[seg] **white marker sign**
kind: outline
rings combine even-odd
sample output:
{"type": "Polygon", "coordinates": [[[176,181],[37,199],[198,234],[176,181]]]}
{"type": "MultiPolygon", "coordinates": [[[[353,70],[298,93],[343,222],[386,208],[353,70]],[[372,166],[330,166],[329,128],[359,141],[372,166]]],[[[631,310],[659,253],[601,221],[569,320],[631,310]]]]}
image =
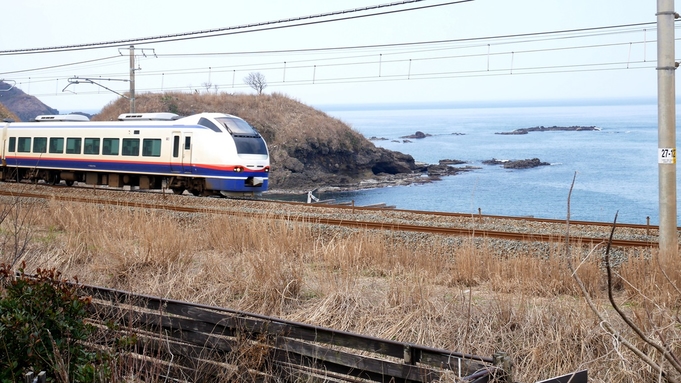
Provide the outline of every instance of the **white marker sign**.
{"type": "Polygon", "coordinates": [[[676,148],[658,148],[658,163],[661,164],[676,164],[676,148]]]}

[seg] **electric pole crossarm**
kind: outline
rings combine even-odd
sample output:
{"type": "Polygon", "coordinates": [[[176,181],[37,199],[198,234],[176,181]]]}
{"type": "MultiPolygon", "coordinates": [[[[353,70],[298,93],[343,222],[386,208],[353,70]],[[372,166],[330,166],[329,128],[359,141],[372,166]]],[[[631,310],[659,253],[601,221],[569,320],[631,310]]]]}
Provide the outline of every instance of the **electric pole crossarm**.
{"type": "MultiPolygon", "coordinates": [[[[73,77],[68,79],[69,84],[65,86],[62,90],[63,93],[69,86],[76,84],[85,83],[96,85],[103,88],[124,98],[128,99],[128,97],[122,94],[103,85],[98,83],[92,79],[88,78],[73,77]]],[[[101,78],[97,81],[121,81],[126,82],[129,80],[119,79],[101,79],[101,78]]]]}

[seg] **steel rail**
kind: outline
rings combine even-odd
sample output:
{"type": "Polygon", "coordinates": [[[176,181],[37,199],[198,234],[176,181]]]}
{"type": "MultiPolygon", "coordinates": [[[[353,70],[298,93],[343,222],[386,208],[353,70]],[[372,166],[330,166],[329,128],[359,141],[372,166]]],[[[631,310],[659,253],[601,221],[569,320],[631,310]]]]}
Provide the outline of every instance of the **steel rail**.
{"type": "MultiPolygon", "coordinates": [[[[564,235],[555,234],[520,233],[491,230],[417,225],[403,224],[369,221],[285,215],[276,216],[272,213],[240,212],[211,208],[193,207],[189,206],[100,199],[95,197],[81,197],[50,195],[26,192],[15,192],[0,190],[0,195],[25,198],[48,199],[67,202],[103,204],[146,209],[156,209],[192,213],[223,214],[246,217],[263,217],[285,219],[301,222],[355,228],[369,230],[404,231],[443,235],[467,236],[474,238],[486,238],[532,242],[560,243],[568,241],[572,244],[593,245],[606,242],[605,238],[574,236],[568,238],[564,235]]],[[[613,239],[612,246],[646,248],[657,246],[657,241],[645,241],[613,239]]],[[[407,211],[422,214],[430,214],[426,212],[407,211]]],[[[522,220],[519,216],[510,219],[522,220]]],[[[372,210],[382,210],[373,208],[365,208],[372,210]]],[[[506,220],[510,217],[498,217],[506,220]]],[[[555,223],[562,223],[557,219],[555,223]]],[[[574,221],[570,224],[579,224],[574,221]]]]}
{"type": "MultiPolygon", "coordinates": [[[[297,201],[288,201],[266,198],[227,198],[255,202],[259,202],[275,204],[284,204],[298,206],[308,206],[332,209],[345,210],[376,211],[388,211],[419,215],[427,215],[444,217],[463,218],[471,218],[494,219],[531,222],[554,224],[566,224],[566,219],[540,218],[529,216],[507,216],[472,213],[430,211],[403,209],[378,207],[374,206],[355,206],[347,204],[337,204],[321,202],[319,203],[309,203],[297,201]]],[[[570,220],[571,225],[602,227],[611,227],[613,222],[574,220],[570,220]]],[[[617,223],[617,228],[627,228],[645,230],[659,230],[659,226],[657,225],[626,223],[617,223]]],[[[93,190],[105,192],[144,193],[146,191],[131,191],[120,189],[98,189],[93,190]]],[[[69,187],[62,185],[58,185],[40,184],[41,187],[68,189],[69,187]]],[[[677,229],[681,231],[681,225],[677,229]]],[[[91,189],[93,188],[80,188],[83,189],[91,189]]]]}

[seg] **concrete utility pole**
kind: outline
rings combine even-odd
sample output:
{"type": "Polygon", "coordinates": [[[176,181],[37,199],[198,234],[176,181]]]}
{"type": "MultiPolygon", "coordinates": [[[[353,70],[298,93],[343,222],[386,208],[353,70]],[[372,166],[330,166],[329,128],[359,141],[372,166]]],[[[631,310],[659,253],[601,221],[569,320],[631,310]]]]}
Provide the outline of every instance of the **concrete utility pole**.
{"type": "Polygon", "coordinates": [[[134,54],[135,50],[133,44],[130,47],[130,82],[129,80],[130,86],[130,113],[135,113],[135,65],[134,54]]]}
{"type": "Polygon", "coordinates": [[[674,0],[657,0],[657,45],[658,55],[657,64],[658,86],[658,160],[659,182],[659,212],[660,216],[659,235],[659,246],[660,254],[669,257],[678,255],[676,181],[676,144],[675,71],[678,64],[675,61],[675,43],[674,20],[680,16],[674,12],[674,0]]]}

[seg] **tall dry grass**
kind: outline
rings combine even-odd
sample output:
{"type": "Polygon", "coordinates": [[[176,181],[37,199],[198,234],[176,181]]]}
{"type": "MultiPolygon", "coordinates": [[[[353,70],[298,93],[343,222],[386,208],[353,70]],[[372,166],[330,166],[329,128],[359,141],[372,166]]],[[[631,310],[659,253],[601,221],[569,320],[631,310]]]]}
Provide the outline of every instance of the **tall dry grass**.
{"type": "MultiPolygon", "coordinates": [[[[656,375],[609,334],[591,313],[567,268],[564,249],[561,244],[529,246],[522,253],[487,239],[418,235],[389,232],[337,229],[290,221],[276,217],[253,219],[228,215],[204,215],[50,202],[30,211],[33,235],[30,249],[22,256],[31,268],[56,267],[67,276],[78,276],[81,282],[189,301],[244,310],[391,339],[412,342],[473,354],[490,355],[499,350],[508,352],[514,358],[516,381],[531,382],[586,368],[592,382],[655,381],[656,375]]],[[[664,338],[672,351],[678,352],[681,334],[676,317],[681,293],[673,286],[681,281],[678,259],[659,267],[655,252],[629,251],[617,266],[616,297],[639,326],[653,338],[664,338]]],[[[660,364],[662,359],[651,348],[641,343],[607,305],[602,260],[603,248],[572,247],[573,262],[602,315],[624,336],[628,337],[660,364]]],[[[0,233],[6,235],[12,231],[3,222],[0,233]]]]}

